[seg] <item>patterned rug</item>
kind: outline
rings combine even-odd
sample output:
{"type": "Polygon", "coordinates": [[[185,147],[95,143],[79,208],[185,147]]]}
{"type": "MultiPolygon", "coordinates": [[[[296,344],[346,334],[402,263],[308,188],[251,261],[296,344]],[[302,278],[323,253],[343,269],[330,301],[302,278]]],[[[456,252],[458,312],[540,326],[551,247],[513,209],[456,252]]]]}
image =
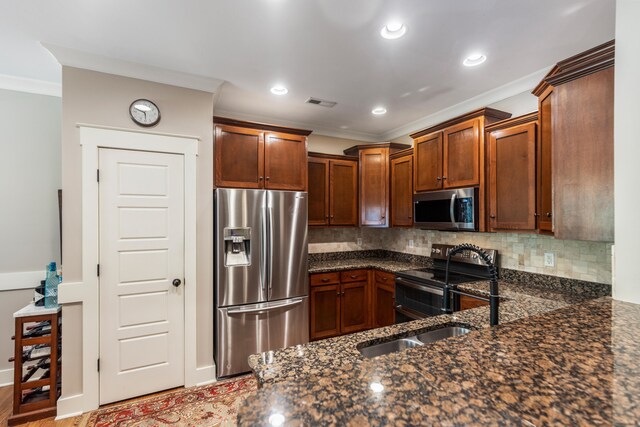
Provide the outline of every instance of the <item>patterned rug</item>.
{"type": "Polygon", "coordinates": [[[254,376],[244,376],[206,386],[186,389],[157,396],[131,403],[113,406],[97,410],[91,413],[85,425],[96,427],[153,427],[176,426],[235,426],[238,409],[245,397],[257,389],[257,384],[254,376]]]}

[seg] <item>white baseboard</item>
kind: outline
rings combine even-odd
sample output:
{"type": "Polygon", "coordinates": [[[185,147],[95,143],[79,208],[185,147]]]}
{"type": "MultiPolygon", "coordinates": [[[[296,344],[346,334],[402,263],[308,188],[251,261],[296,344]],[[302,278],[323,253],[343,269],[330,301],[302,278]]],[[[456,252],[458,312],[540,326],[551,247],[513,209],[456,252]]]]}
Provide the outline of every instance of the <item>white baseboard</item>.
{"type": "Polygon", "coordinates": [[[33,289],[39,285],[41,280],[45,279],[45,271],[43,269],[37,271],[15,272],[0,273],[0,291],[5,291],[25,289],[33,289]]]}
{"type": "Polygon", "coordinates": [[[216,372],[215,365],[207,365],[209,366],[200,367],[196,369],[196,380],[197,378],[196,386],[200,386],[209,384],[213,383],[217,381],[215,372],[216,372]]]}
{"type": "Polygon", "coordinates": [[[58,400],[57,405],[57,413],[56,420],[77,416],[83,414],[83,394],[78,394],[67,397],[62,397],[58,400]]]}
{"type": "Polygon", "coordinates": [[[11,369],[0,370],[0,387],[4,386],[8,386],[13,384],[13,378],[14,372],[13,368],[9,368],[11,369]]]}

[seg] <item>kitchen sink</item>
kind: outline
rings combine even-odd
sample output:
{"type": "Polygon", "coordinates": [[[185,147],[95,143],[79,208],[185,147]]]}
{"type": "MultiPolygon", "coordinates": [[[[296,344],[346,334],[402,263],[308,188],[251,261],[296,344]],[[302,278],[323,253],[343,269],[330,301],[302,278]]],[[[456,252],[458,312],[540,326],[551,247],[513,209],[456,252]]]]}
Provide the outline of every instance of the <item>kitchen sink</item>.
{"type": "Polygon", "coordinates": [[[459,336],[471,332],[471,329],[461,326],[446,326],[441,328],[432,330],[404,338],[397,339],[383,343],[374,344],[360,348],[359,351],[365,358],[372,358],[420,346],[438,341],[444,339],[459,336]]]}
{"type": "Polygon", "coordinates": [[[452,337],[463,335],[470,332],[471,330],[467,328],[458,326],[451,326],[438,329],[419,334],[416,337],[419,341],[425,344],[431,343],[440,340],[452,337]]]}
{"type": "Polygon", "coordinates": [[[379,344],[370,345],[359,349],[360,353],[365,357],[372,358],[383,355],[423,345],[423,343],[414,338],[403,338],[379,344]]]}

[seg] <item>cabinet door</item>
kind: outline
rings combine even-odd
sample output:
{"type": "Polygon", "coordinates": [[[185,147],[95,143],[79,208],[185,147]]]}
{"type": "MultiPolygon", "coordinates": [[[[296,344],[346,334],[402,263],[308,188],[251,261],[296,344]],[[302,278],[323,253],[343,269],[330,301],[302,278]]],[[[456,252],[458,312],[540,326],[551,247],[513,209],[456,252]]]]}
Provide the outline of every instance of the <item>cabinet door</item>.
{"type": "Polygon", "coordinates": [[[413,158],[411,155],[391,160],[391,226],[413,226],[413,193],[412,188],[413,166],[413,158]]]}
{"type": "Polygon", "coordinates": [[[359,181],[360,197],[360,226],[388,226],[388,191],[389,173],[388,169],[389,153],[389,148],[373,148],[360,150],[360,177],[359,181]]]}
{"type": "Polygon", "coordinates": [[[312,340],[335,336],[340,334],[340,320],[341,314],[340,305],[340,284],[331,285],[313,286],[310,289],[310,303],[311,307],[310,314],[310,337],[312,340]]]}
{"type": "Polygon", "coordinates": [[[438,132],[415,139],[414,148],[415,163],[414,180],[414,191],[418,192],[442,189],[442,155],[443,143],[442,132],[438,132]]]}
{"type": "Polygon", "coordinates": [[[313,158],[308,158],[308,225],[329,225],[329,162],[327,159],[313,158]]]}
{"type": "Polygon", "coordinates": [[[536,179],[536,123],[531,123],[498,130],[489,133],[489,194],[490,198],[489,215],[489,226],[492,231],[501,230],[520,230],[531,231],[536,229],[536,201],[535,197],[536,179]]]}
{"type": "Polygon", "coordinates": [[[265,188],[269,189],[278,190],[305,191],[307,180],[307,142],[306,137],[297,135],[278,133],[265,133],[265,188]]]}
{"type": "Polygon", "coordinates": [[[260,130],[218,125],[216,129],[215,148],[215,185],[219,187],[246,188],[264,188],[264,133],[260,130]]]}
{"type": "Polygon", "coordinates": [[[443,133],[443,175],[442,179],[444,188],[454,188],[479,185],[480,181],[479,165],[480,133],[480,119],[473,119],[445,129],[443,133]]]}
{"type": "Polygon", "coordinates": [[[367,297],[367,281],[342,284],[341,318],[341,330],[342,334],[355,332],[367,329],[368,324],[367,297]]]}
{"type": "Polygon", "coordinates": [[[614,137],[613,133],[614,79],[614,68],[612,67],[585,76],[554,87],[553,136],[553,159],[552,172],[553,180],[554,236],[560,239],[614,242],[614,137]]]}
{"type": "Polygon", "coordinates": [[[352,226],[357,226],[357,161],[330,160],[329,165],[329,193],[330,191],[329,204],[330,215],[329,222],[331,225],[352,226]]]}
{"type": "Polygon", "coordinates": [[[381,327],[395,324],[395,290],[393,283],[390,285],[381,283],[376,281],[374,285],[374,301],[373,305],[374,317],[374,322],[373,327],[381,327]]]}
{"type": "Polygon", "coordinates": [[[539,104],[539,137],[537,167],[537,201],[538,227],[541,232],[549,233],[553,232],[553,204],[552,181],[552,116],[553,92],[549,92],[541,97],[539,104]]]}

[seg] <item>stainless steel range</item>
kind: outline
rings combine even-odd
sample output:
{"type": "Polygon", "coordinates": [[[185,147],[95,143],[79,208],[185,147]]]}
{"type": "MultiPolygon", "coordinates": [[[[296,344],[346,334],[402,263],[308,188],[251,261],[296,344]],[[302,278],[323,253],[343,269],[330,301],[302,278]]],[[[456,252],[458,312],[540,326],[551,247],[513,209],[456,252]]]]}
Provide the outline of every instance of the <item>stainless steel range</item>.
{"type": "MultiPolygon", "coordinates": [[[[449,245],[432,244],[431,257],[433,261],[433,267],[415,270],[396,272],[396,324],[443,314],[444,291],[445,281],[445,270],[448,253],[455,246],[449,245]]],[[[487,267],[477,254],[468,251],[452,255],[449,277],[449,286],[455,288],[460,284],[480,280],[490,280],[490,275],[487,267]]],[[[459,311],[459,295],[455,295],[451,300],[451,305],[448,310],[459,311]]],[[[498,254],[497,250],[486,250],[492,262],[496,262],[498,254]]]]}
{"type": "Polygon", "coordinates": [[[307,192],[230,189],[216,189],[215,195],[215,358],[218,378],[249,371],[248,358],[251,354],[268,351],[308,342],[309,336],[308,319],[308,297],[309,289],[307,269],[307,192]]]}

